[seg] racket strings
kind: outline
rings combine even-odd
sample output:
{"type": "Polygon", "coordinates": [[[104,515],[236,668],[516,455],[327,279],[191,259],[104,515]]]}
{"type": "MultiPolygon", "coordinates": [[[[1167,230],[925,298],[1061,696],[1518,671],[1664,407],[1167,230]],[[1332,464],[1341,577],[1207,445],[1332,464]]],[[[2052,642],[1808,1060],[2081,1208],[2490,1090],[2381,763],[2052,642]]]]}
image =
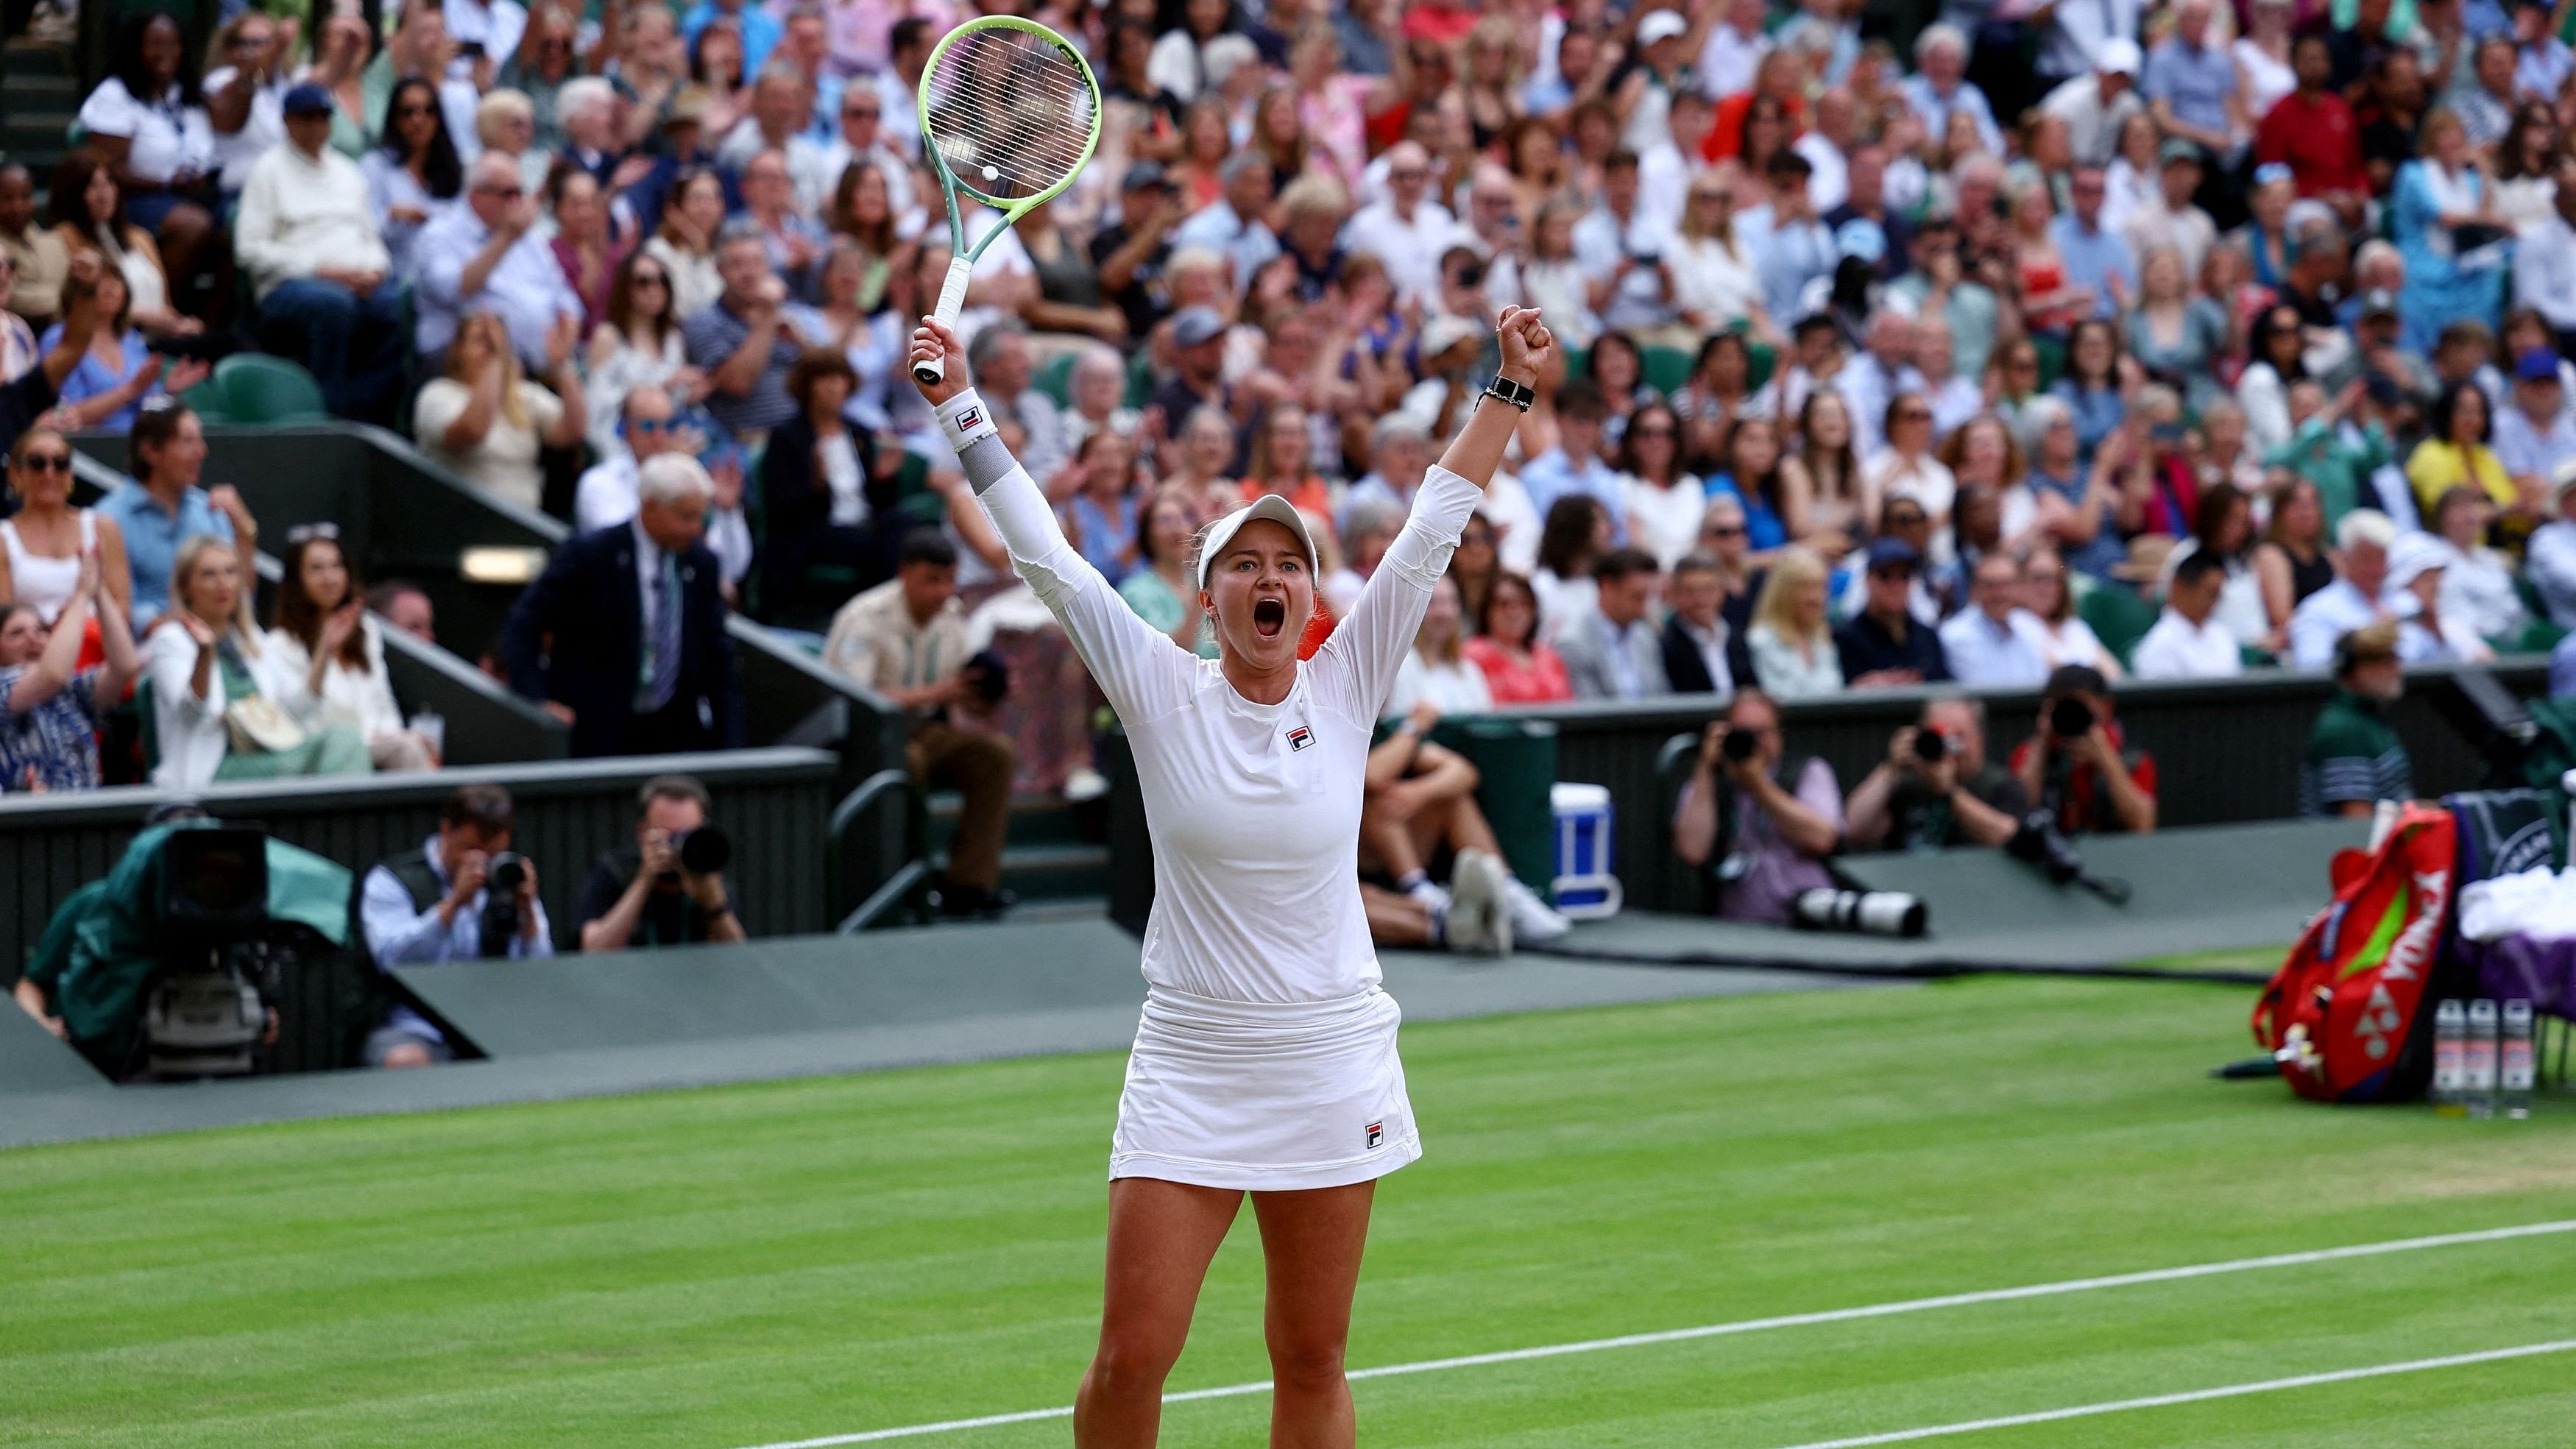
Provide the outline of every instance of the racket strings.
{"type": "Polygon", "coordinates": [[[1047,44],[1020,31],[963,37],[925,81],[931,101],[928,125],[931,140],[962,187],[1007,202],[1049,191],[1078,167],[1087,149],[1096,101],[1086,75],[1047,44]]]}

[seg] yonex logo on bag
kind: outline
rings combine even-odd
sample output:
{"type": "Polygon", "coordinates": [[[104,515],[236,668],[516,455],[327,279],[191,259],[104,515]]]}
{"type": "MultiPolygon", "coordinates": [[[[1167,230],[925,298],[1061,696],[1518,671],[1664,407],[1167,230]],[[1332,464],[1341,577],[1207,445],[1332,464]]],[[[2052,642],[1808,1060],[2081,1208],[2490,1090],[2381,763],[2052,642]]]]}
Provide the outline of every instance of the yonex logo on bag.
{"type": "MultiPolygon", "coordinates": [[[[1287,737],[1293,751],[1301,751],[1314,743],[1311,728],[1301,725],[1290,730],[1287,737]]],[[[1374,1141],[1375,1125],[1371,1127],[1373,1141],[1371,1145],[1375,1145],[1374,1141]]]]}
{"type": "Polygon", "coordinates": [[[1365,1129],[1367,1148],[1374,1150],[1382,1144],[1383,1121],[1368,1123],[1365,1129]]]}

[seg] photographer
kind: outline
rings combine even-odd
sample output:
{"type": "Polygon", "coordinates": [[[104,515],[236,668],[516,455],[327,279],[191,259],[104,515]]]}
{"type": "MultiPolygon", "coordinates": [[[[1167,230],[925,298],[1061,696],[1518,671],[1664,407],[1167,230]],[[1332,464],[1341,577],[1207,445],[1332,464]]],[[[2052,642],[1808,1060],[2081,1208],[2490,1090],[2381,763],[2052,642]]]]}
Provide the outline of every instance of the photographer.
{"type": "Polygon", "coordinates": [[[1742,688],[1704,735],[1694,771],[1677,804],[1672,830],[1675,852],[1688,864],[1709,869],[1719,883],[1717,915],[1723,919],[1785,925],[1790,901],[1803,890],[1835,885],[1820,862],[1837,848],[1843,828],[1841,794],[1830,766],[1823,759],[1787,757],[1778,708],[1761,689],[1742,688]]]}
{"type": "Polygon", "coordinates": [[[611,852],[593,865],[580,896],[580,944],[584,954],[668,945],[744,941],[747,935],[737,916],[723,872],[730,859],[730,843],[721,831],[707,824],[712,801],[702,783],[686,774],[650,778],[640,789],[636,846],[611,852]]]}
{"type": "Polygon", "coordinates": [[[2127,747],[2103,674],[2089,666],[2067,665],[2049,675],[2035,733],[2012,753],[2011,768],[2026,792],[2068,833],[2152,832],[2157,821],[2156,770],[2152,755],[2127,747]]]}
{"type": "Polygon", "coordinates": [[[1845,807],[1847,841],[1854,849],[1929,850],[1957,845],[2000,846],[2009,841],[2029,808],[2029,796],[2019,779],[1986,757],[1983,703],[1970,698],[1927,700],[1919,725],[1897,729],[1891,736],[1887,757],[1851,792],[1845,807]]]}
{"type": "MultiPolygon", "coordinates": [[[[543,958],[554,952],[533,863],[511,851],[515,809],[508,793],[496,785],[469,785],[459,788],[442,809],[438,830],[420,849],[382,860],[365,875],[360,888],[359,920],[370,956],[388,974],[397,966],[492,958],[543,958]]],[[[439,1029],[405,1006],[397,1005],[365,1044],[365,1060],[369,1066],[411,1067],[452,1059],[452,1052],[439,1029]]]]}

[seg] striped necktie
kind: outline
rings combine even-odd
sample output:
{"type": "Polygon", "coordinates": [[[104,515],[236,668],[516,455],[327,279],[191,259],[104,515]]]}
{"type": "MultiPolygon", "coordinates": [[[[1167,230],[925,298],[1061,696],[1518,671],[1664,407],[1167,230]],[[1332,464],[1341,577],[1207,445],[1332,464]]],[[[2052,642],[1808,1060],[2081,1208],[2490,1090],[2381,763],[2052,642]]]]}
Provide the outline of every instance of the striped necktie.
{"type": "Polygon", "coordinates": [[[681,654],[681,597],[675,559],[664,553],[656,583],[657,600],[642,688],[634,702],[637,714],[655,714],[668,705],[676,692],[681,654]]]}

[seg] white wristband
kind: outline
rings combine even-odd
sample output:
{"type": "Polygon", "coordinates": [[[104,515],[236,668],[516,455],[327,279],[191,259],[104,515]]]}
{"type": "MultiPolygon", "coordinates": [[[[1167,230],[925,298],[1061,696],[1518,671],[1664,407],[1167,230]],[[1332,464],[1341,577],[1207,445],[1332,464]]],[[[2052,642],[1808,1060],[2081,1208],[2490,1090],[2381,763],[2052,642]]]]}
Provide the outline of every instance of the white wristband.
{"type": "Polygon", "coordinates": [[[954,450],[962,454],[972,444],[984,438],[997,435],[998,430],[975,388],[968,387],[937,408],[936,414],[954,450]]]}

